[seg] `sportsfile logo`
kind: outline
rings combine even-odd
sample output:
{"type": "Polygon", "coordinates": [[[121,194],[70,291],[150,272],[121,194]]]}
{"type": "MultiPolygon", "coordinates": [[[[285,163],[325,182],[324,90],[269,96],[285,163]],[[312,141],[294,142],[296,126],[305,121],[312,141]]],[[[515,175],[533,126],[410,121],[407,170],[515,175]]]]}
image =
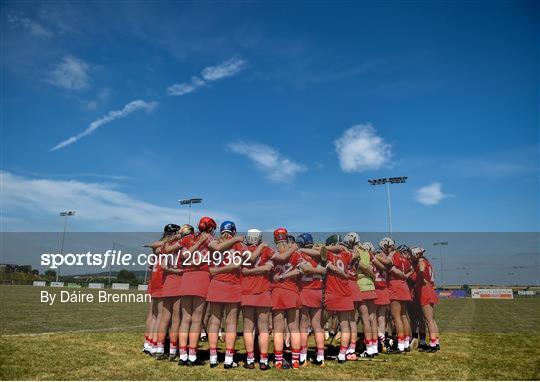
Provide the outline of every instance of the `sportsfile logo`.
{"type": "Polygon", "coordinates": [[[209,266],[229,265],[242,266],[247,266],[251,265],[250,259],[252,258],[251,251],[217,251],[201,253],[200,251],[185,251],[181,254],[154,254],[142,253],[135,256],[130,253],[110,249],[103,253],[94,253],[89,251],[85,253],[69,253],[65,254],[53,253],[45,253],[41,254],[41,266],[49,267],[51,269],[56,269],[62,266],[86,266],[99,267],[102,269],[112,266],[141,266],[172,265],[193,266],[200,266],[205,264],[209,266]]]}

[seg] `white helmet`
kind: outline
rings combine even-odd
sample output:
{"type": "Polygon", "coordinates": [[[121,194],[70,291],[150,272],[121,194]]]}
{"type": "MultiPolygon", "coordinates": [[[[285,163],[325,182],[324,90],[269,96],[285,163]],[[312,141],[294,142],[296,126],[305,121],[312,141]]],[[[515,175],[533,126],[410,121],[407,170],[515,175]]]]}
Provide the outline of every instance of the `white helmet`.
{"type": "Polygon", "coordinates": [[[425,251],[425,249],[419,246],[418,246],[411,248],[411,252],[414,257],[418,257],[422,255],[425,251]]]}
{"type": "Polygon", "coordinates": [[[262,232],[259,230],[255,229],[251,229],[247,231],[247,235],[246,236],[245,241],[247,245],[257,245],[261,243],[262,239],[262,232]]]}
{"type": "Polygon", "coordinates": [[[362,247],[369,252],[374,252],[375,250],[374,245],[370,242],[364,242],[363,244],[362,242],[362,247]]]}
{"type": "Polygon", "coordinates": [[[383,249],[388,246],[394,246],[395,243],[394,240],[388,237],[385,237],[380,241],[379,246],[382,250],[383,249]]]}
{"type": "Polygon", "coordinates": [[[352,247],[357,243],[359,243],[360,239],[358,234],[355,232],[350,232],[344,236],[344,243],[352,247]]]}

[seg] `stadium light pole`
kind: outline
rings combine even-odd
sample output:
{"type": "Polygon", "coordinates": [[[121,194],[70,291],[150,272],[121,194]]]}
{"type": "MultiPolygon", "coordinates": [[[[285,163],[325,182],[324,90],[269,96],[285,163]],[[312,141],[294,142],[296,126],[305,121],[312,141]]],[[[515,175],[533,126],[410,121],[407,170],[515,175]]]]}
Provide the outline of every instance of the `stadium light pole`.
{"type": "Polygon", "coordinates": [[[441,273],[441,288],[444,284],[444,276],[443,263],[442,246],[448,246],[448,242],[435,242],[434,241],[433,246],[438,246],[439,248],[440,269],[441,273]]]}
{"type": "Polygon", "coordinates": [[[401,177],[384,178],[376,179],[372,179],[368,180],[369,184],[373,186],[382,185],[387,184],[387,194],[388,216],[388,236],[392,238],[392,222],[391,203],[390,188],[390,184],[396,184],[405,183],[408,177],[405,176],[401,177]]]}
{"type": "MultiPolygon", "coordinates": [[[[69,216],[73,216],[75,215],[75,211],[64,211],[59,213],[59,215],[64,218],[64,226],[62,238],[60,255],[63,255],[63,253],[65,238],[67,227],[67,221],[69,216]]],[[[56,282],[60,281],[59,280],[60,266],[59,266],[56,273],[56,282]]]]}
{"type": "Polygon", "coordinates": [[[189,205],[189,213],[188,224],[190,224],[191,216],[191,210],[192,204],[199,204],[202,202],[202,198],[189,198],[185,199],[181,199],[177,201],[182,205],[189,205]]]}

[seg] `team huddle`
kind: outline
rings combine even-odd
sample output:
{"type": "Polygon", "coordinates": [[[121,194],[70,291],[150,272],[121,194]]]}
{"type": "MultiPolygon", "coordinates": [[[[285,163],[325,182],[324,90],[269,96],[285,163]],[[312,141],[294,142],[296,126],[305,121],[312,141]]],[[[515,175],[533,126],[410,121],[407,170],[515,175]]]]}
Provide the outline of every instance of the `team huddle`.
{"type": "Polygon", "coordinates": [[[219,237],[215,238],[216,222],[207,216],[199,221],[197,234],[192,226],[169,224],[165,227],[162,239],[149,245],[155,255],[168,260],[153,264],[148,289],[152,299],[146,323],[144,351],[159,360],[168,359],[181,365],[192,366],[205,364],[197,352],[201,338],[208,341],[210,368],[218,365],[218,342],[224,340],[226,349],[223,365],[225,369],[237,367],[234,356],[239,316],[241,312],[243,340],[246,352],[244,368],[255,369],[256,354],[260,370],[270,369],[269,356],[270,335],[273,340],[273,367],[278,369],[299,368],[308,361],[308,339],[312,333],[316,349],[309,361],[315,365],[324,366],[328,327],[333,337],[339,333],[339,351],[336,358],[339,363],[378,356],[380,352],[396,354],[410,351],[412,342],[418,340],[418,351],[435,352],[440,349],[438,328],[434,316],[434,305],[439,301],[434,289],[433,267],[424,256],[425,250],[420,247],[396,246],[392,238],[386,237],[380,241],[378,251],[371,242],[361,242],[358,234],[352,231],[343,237],[337,234],[328,237],[324,244],[315,244],[311,234],[304,233],[295,238],[284,228],[275,229],[274,234],[275,250],[264,243],[261,230],[250,229],[244,237],[236,234],[236,226],[231,220],[221,223],[219,237]],[[358,343],[358,322],[362,322],[363,344],[358,343]],[[291,359],[284,358],[284,349],[290,349],[291,359]],[[174,257],[160,256],[174,253],[174,257]]]}

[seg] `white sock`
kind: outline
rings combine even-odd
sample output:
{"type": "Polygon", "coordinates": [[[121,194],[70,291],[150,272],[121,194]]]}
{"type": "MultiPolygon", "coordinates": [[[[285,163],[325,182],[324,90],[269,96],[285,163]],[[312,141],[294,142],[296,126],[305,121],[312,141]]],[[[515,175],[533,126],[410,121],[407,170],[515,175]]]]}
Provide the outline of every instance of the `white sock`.
{"type": "Polygon", "coordinates": [[[196,361],[197,357],[196,354],[190,354],[188,357],[189,361],[193,362],[196,361]]]}
{"type": "MultiPolygon", "coordinates": [[[[225,363],[228,364],[232,364],[233,362],[233,356],[225,356],[225,363]]],[[[217,358],[216,356],[216,360],[217,362],[217,358]]]]}
{"type": "Polygon", "coordinates": [[[162,343],[158,343],[156,353],[163,354],[164,352],[164,345],[162,343]]]}
{"type": "Polygon", "coordinates": [[[398,350],[400,351],[404,351],[405,347],[405,343],[402,339],[401,341],[398,341],[398,350]]]}
{"type": "Polygon", "coordinates": [[[217,363],[217,355],[210,355],[210,362],[213,363],[217,363]]]}
{"type": "Polygon", "coordinates": [[[300,353],[300,359],[299,357],[300,362],[305,362],[307,358],[307,354],[303,353],[300,353]]]}

